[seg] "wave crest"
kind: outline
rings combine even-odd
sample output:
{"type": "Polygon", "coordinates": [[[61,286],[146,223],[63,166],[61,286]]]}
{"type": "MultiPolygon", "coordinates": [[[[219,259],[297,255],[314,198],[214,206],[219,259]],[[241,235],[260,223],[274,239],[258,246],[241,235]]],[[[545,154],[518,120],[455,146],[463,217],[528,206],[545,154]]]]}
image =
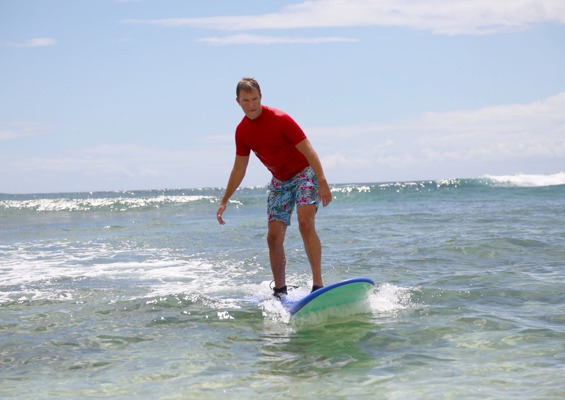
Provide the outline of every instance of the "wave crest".
{"type": "Polygon", "coordinates": [[[538,174],[527,174],[505,175],[498,176],[490,175],[486,175],[484,178],[489,180],[496,184],[504,186],[523,187],[537,187],[552,186],[565,185],[565,171],[553,174],[546,175],[538,174]]]}

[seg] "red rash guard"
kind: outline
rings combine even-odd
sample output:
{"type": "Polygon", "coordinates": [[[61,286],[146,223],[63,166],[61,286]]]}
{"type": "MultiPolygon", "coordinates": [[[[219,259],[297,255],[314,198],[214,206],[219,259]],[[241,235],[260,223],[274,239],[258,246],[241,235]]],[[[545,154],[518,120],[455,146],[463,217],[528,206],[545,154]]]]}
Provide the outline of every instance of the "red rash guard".
{"type": "Polygon", "coordinates": [[[249,156],[251,149],[260,160],[277,180],[285,181],[290,179],[309,165],[308,161],[301,152],[297,150],[295,146],[306,138],[305,134],[296,122],[287,114],[272,107],[262,106],[262,111],[259,117],[253,120],[245,116],[236,129],[236,155],[241,156],[249,156]]]}

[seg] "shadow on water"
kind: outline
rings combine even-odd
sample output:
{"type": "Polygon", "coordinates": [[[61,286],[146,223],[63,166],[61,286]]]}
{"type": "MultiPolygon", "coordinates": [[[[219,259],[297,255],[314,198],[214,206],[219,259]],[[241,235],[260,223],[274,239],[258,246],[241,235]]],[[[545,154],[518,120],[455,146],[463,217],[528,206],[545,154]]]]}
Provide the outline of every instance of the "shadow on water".
{"type": "Polygon", "coordinates": [[[374,357],[366,352],[359,346],[360,342],[376,328],[375,324],[370,321],[370,315],[357,315],[356,317],[334,323],[330,323],[302,329],[289,331],[286,335],[278,333],[266,333],[263,339],[263,344],[259,350],[259,357],[257,365],[260,374],[267,377],[314,378],[324,375],[340,372],[353,371],[358,374],[359,370],[370,369],[374,364],[374,357]]]}

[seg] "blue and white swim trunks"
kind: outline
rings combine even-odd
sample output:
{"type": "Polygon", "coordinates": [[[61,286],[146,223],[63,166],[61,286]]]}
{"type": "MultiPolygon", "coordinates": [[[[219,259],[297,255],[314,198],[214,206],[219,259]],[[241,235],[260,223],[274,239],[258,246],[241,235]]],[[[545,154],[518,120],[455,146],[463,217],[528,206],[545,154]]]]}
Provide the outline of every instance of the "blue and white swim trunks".
{"type": "Polygon", "coordinates": [[[273,177],[269,185],[268,208],[268,221],[281,221],[290,226],[292,213],[295,205],[307,205],[314,204],[318,208],[319,201],[318,196],[318,188],[319,186],[317,178],[311,167],[309,166],[289,180],[285,181],[281,181],[273,177]]]}

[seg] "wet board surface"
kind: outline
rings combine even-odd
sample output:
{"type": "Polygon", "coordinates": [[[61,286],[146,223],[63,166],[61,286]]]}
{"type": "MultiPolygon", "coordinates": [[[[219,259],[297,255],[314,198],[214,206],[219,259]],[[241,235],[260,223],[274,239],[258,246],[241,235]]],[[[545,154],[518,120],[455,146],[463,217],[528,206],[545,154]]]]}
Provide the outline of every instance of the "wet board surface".
{"type": "Polygon", "coordinates": [[[357,307],[366,303],[370,292],[374,286],[374,282],[370,279],[361,277],[341,281],[324,287],[296,301],[292,301],[285,299],[281,300],[282,304],[289,313],[294,317],[305,317],[311,314],[323,312],[331,312],[332,310],[341,311],[344,309],[357,307]]]}

